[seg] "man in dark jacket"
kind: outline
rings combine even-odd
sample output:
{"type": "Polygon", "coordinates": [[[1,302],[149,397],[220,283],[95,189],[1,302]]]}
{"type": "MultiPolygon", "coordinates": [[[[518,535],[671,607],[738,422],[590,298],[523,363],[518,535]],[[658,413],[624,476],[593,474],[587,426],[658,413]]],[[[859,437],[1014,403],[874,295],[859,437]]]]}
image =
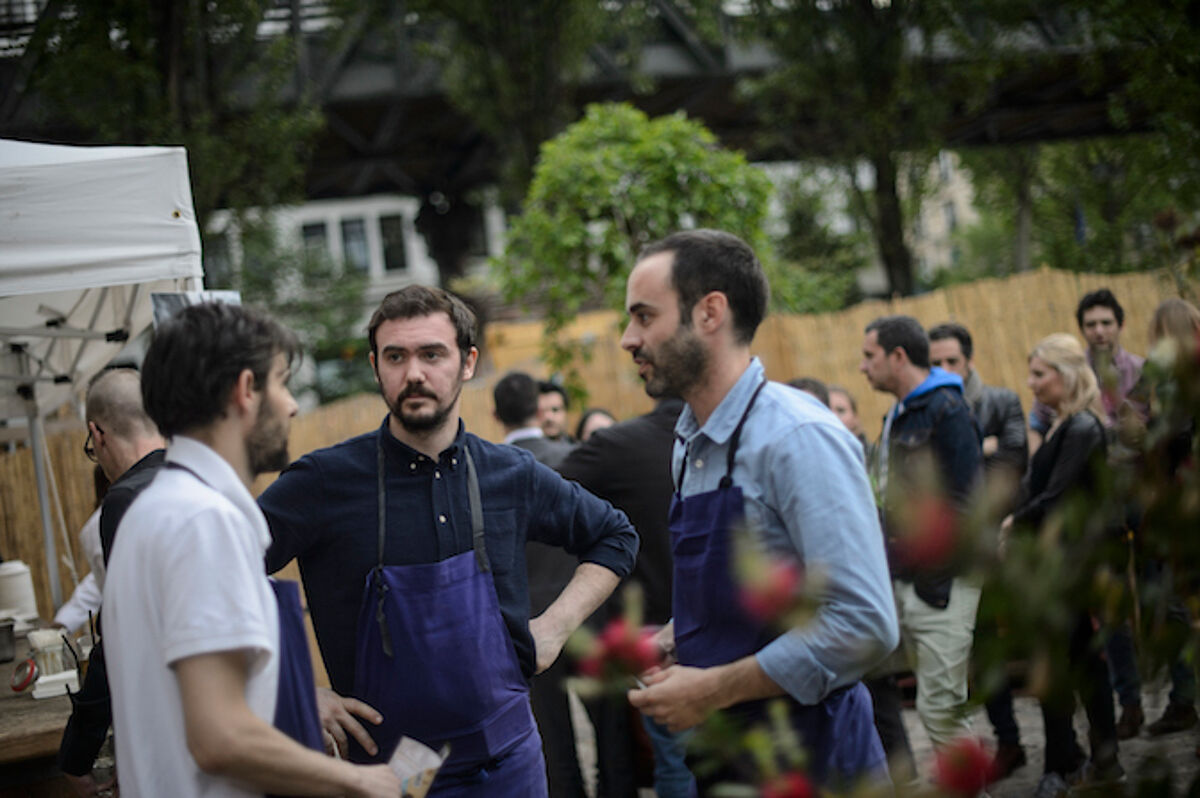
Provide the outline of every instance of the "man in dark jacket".
{"type": "MultiPolygon", "coordinates": [[[[1004,502],[995,508],[998,519],[1014,509],[1020,479],[1027,465],[1028,449],[1024,414],[1017,394],[1006,388],[984,385],[973,361],[973,342],[969,331],[961,324],[949,322],[935,326],[928,331],[931,365],[958,375],[964,382],[964,396],[971,408],[981,432],[985,479],[992,499],[1004,498],[1004,502]]],[[[1015,720],[1011,687],[1006,683],[985,705],[997,739],[997,750],[992,774],[998,781],[1026,763],[1026,756],[1020,741],[1019,728],[1015,720]]]]}
{"type": "MultiPolygon", "coordinates": [[[[903,640],[917,680],[917,711],[936,749],[971,731],[962,710],[967,700],[968,663],[981,589],[957,575],[951,561],[957,531],[979,471],[982,459],[978,433],[962,391],[962,379],[939,368],[930,369],[928,340],[922,326],[910,316],[878,318],[866,327],[860,368],[874,389],[894,395],[898,401],[884,418],[883,432],[872,465],[883,510],[883,524],[903,640]]],[[[885,739],[899,702],[877,702],[877,722],[885,739]]],[[[903,754],[907,740],[885,740],[885,749],[903,754]]]]}
{"type": "MultiPolygon", "coordinates": [[[[671,620],[673,558],[668,523],[668,513],[674,488],[670,468],[675,425],[685,403],[680,398],[661,398],[652,412],[598,431],[574,449],[559,468],[561,474],[628,514],[643,543],[629,581],[642,587],[644,623],[662,626],[671,620]]],[[[601,697],[588,704],[596,727],[600,796],[635,795],[633,764],[633,733],[627,698],[622,695],[601,697]]],[[[654,750],[654,789],[659,798],[680,798],[695,794],[695,782],[684,761],[684,744],[663,727],[642,716],[654,750]]],[[[591,624],[598,627],[622,610],[619,596],[614,596],[592,618],[591,624]]]]}

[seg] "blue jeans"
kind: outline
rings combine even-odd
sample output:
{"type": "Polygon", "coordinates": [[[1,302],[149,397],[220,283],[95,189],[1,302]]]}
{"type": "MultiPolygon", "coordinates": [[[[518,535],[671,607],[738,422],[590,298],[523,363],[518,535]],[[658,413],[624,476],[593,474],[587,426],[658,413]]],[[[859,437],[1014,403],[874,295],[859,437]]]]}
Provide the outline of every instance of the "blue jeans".
{"type": "Polygon", "coordinates": [[[692,733],[688,731],[677,734],[672,733],[664,727],[643,714],[642,721],[652,744],[654,759],[654,788],[658,798],[696,798],[698,791],[696,781],[685,762],[686,744],[692,733]]]}

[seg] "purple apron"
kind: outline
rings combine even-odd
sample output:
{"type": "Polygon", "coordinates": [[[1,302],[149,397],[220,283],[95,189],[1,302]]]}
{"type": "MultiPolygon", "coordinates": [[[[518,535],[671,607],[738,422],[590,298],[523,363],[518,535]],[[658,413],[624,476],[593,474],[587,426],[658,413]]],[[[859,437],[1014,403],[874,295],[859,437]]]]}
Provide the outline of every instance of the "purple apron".
{"type": "MultiPolygon", "coordinates": [[[[684,498],[681,493],[687,460],[686,454],[670,509],[669,521],[674,557],[673,603],[675,638],[680,665],[706,668],[729,663],[755,653],[778,636],[766,625],[742,610],[732,568],[731,529],[744,518],[743,491],[731,481],[741,431],[758,396],[766,384],[765,379],[754,392],[730,439],[726,472],[717,489],[684,498]]],[[[815,706],[803,705],[789,698],[789,716],[811,758],[810,773],[821,784],[849,784],[862,775],[886,775],[886,759],[875,727],[869,694],[861,682],[835,691],[815,706]]],[[[767,700],[739,704],[726,712],[744,724],[765,720],[767,700]]]]}
{"type": "Polygon", "coordinates": [[[323,737],[316,700],[315,683],[308,646],[298,585],[295,581],[270,579],[277,602],[280,632],[278,689],[274,726],[301,744],[320,752],[324,752],[323,737]]]}
{"type": "MultiPolygon", "coordinates": [[[[278,611],[279,639],[279,667],[274,727],[301,744],[317,751],[324,752],[323,737],[316,700],[315,683],[308,646],[298,585],[294,581],[268,579],[275,597],[278,611]]],[[[204,484],[209,484],[192,469],[176,462],[167,462],[165,466],[187,472],[204,484]]]]}
{"type": "Polygon", "coordinates": [[[545,767],[539,737],[529,704],[528,688],[502,617],[487,555],[478,480],[470,450],[464,446],[474,549],[435,563],[383,566],[386,519],[385,458],[381,440],[377,440],[379,562],[367,577],[358,621],[354,696],[380,711],[383,724],[368,729],[380,749],[373,758],[352,741],[350,759],[360,762],[386,762],[402,736],[408,736],[436,750],[449,743],[450,754],[432,785],[431,796],[495,796],[499,798],[536,798],[547,795],[545,767]]]}

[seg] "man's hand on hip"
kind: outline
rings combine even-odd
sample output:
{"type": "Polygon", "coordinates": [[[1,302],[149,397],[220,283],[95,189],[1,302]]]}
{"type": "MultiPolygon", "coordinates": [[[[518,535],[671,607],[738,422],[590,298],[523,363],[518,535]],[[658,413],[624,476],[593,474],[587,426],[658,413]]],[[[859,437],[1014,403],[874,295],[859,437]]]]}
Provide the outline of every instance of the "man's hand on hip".
{"type": "Polygon", "coordinates": [[[355,719],[356,715],[374,725],[379,725],[382,721],[382,717],[378,711],[360,700],[342,696],[327,688],[317,688],[316,694],[321,725],[324,733],[327,753],[335,754],[330,745],[331,740],[338,756],[346,759],[348,752],[348,734],[356,740],[368,754],[374,756],[377,752],[377,747],[367,730],[355,719]]]}

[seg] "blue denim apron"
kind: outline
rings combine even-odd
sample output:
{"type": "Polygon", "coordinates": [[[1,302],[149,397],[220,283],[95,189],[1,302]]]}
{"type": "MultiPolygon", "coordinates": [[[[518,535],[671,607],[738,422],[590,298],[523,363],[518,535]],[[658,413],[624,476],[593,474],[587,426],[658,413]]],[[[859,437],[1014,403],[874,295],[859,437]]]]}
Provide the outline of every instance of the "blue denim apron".
{"type": "MultiPolygon", "coordinates": [[[[766,383],[765,379],[753,394],[730,439],[726,472],[717,489],[684,498],[681,494],[687,459],[686,454],[671,505],[669,522],[674,558],[673,604],[675,638],[679,664],[706,668],[726,664],[756,653],[778,635],[742,609],[733,572],[731,531],[744,517],[743,491],[731,481],[740,434],[755,402],[766,383]]],[[[886,774],[886,760],[874,723],[869,694],[861,682],[835,691],[814,707],[787,698],[793,726],[810,756],[810,774],[820,784],[848,784],[860,776],[886,774]]],[[[767,701],[754,701],[734,706],[725,712],[744,724],[765,721],[767,701]]]]}
{"type": "MultiPolygon", "coordinates": [[[[303,745],[324,753],[323,737],[316,700],[315,685],[298,586],[294,581],[269,579],[276,600],[279,630],[279,665],[275,716],[273,726],[303,745]]],[[[209,484],[192,469],[175,462],[166,462],[166,467],[185,471],[204,484],[209,484]]]]}
{"type": "Polygon", "coordinates": [[[356,743],[351,745],[351,759],[360,762],[386,762],[403,735],[437,750],[449,744],[450,754],[432,785],[431,796],[495,796],[499,798],[536,798],[547,795],[545,766],[525,680],[501,614],[486,549],[478,479],[470,451],[464,446],[474,549],[435,563],[384,566],[383,561],[386,521],[385,458],[381,438],[377,440],[378,562],[367,578],[358,620],[354,696],[380,711],[384,722],[368,730],[379,747],[379,755],[370,758],[356,743]]]}

